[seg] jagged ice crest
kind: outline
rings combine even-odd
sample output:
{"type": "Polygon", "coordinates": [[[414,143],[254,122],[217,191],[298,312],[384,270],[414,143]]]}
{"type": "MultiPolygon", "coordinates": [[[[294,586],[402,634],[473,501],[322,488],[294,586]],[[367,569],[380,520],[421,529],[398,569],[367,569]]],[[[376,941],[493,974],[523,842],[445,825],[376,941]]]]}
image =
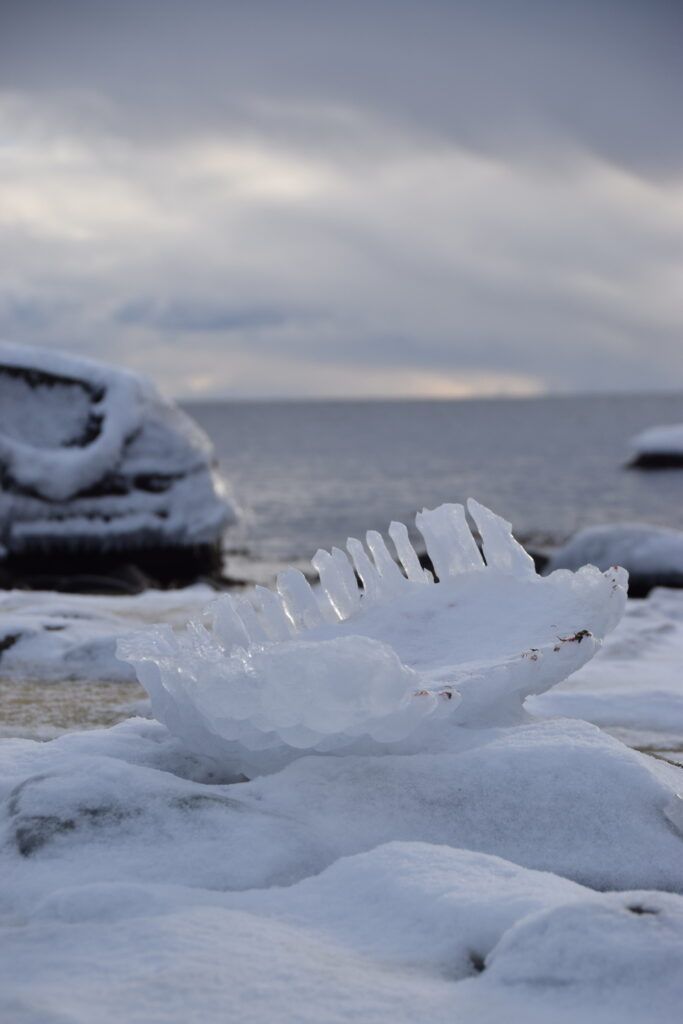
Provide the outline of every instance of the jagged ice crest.
{"type": "Polygon", "coordinates": [[[418,513],[416,520],[438,580],[422,567],[404,524],[392,522],[388,531],[397,559],[379,532],[368,531],[365,545],[351,537],[346,550],[318,551],[312,561],[320,583],[313,588],[300,571],[290,568],[278,575],[276,591],[258,586],[244,596],[222,595],[207,607],[203,622],[193,622],[178,636],[166,625],[119,641],[118,656],[132,664],[151,699],[153,713],[192,750],[248,773],[275,770],[295,757],[314,752],[407,752],[442,749],[452,741],[454,728],[511,725],[525,717],[524,698],[550,689],[588,661],[620,619],[626,600],[627,573],[616,567],[604,573],[589,565],[574,573],[562,569],[540,578],[529,555],[512,535],[510,524],[472,499],[467,506],[481,539],[483,558],[461,504],[448,504],[418,513]]]}

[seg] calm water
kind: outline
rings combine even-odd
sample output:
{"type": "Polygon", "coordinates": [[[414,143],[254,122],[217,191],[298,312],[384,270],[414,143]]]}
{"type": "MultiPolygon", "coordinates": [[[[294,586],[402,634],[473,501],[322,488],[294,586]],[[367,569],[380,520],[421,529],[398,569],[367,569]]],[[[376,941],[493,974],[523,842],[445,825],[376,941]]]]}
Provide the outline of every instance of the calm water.
{"type": "Polygon", "coordinates": [[[683,421],[683,396],[619,396],[435,402],[242,402],[193,405],[187,408],[213,438],[223,469],[244,512],[244,521],[225,538],[233,562],[256,571],[258,564],[307,560],[319,546],[329,547],[370,528],[384,529],[392,518],[409,521],[418,508],[474,496],[512,521],[519,538],[538,544],[558,543],[583,525],[638,520],[683,528],[683,470],[648,473],[623,469],[629,437],[652,424],[683,421]]]}

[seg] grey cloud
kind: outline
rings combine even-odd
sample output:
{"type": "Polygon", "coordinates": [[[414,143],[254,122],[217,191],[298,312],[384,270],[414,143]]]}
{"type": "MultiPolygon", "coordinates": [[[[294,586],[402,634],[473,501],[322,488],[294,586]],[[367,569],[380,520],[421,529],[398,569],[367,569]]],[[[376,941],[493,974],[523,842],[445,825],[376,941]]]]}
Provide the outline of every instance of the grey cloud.
{"type": "Polygon", "coordinates": [[[0,243],[8,255],[0,288],[0,328],[6,337],[131,363],[181,391],[196,369],[196,387],[228,392],[309,393],[344,371],[349,389],[366,378],[400,389],[414,376],[469,375],[560,390],[682,387],[683,139],[679,126],[681,10],[679,3],[442,2],[328,3],[287,2],[181,3],[6,0],[0,10],[0,118],[5,110],[7,143],[0,151],[0,243]]]}
{"type": "MultiPolygon", "coordinates": [[[[671,174],[682,168],[683,146],[679,117],[683,8],[677,0],[575,0],[570,5],[537,0],[392,0],[338,4],[300,0],[256,0],[226,3],[215,0],[97,3],[86,0],[4,0],[0,37],[0,88],[100,94],[112,100],[111,119],[139,136],[240,128],[278,133],[277,119],[253,101],[265,98],[373,111],[374,115],[478,149],[494,152],[542,151],[549,138],[566,139],[647,174],[671,174]]],[[[295,117],[286,121],[286,131],[306,135],[305,118],[295,117]]],[[[316,137],[321,126],[307,126],[316,137]]]]}
{"type": "Polygon", "coordinates": [[[113,314],[114,322],[125,325],[145,325],[172,332],[227,332],[251,328],[272,328],[291,321],[295,318],[284,309],[261,307],[233,307],[217,304],[211,298],[203,302],[192,299],[161,303],[146,299],[133,298],[119,307],[113,314]]]}

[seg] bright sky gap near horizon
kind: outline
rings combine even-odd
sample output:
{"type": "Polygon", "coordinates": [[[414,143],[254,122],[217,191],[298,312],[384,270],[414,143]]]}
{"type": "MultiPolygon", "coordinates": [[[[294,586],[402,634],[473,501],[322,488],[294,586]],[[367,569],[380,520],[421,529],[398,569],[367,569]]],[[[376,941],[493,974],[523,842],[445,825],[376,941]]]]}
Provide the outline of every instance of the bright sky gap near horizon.
{"type": "Polygon", "coordinates": [[[78,0],[3,0],[0,17],[0,338],[59,348],[145,370],[169,393],[185,397],[459,396],[588,391],[683,390],[683,133],[681,129],[683,6],[680,2],[486,0],[345,2],[274,0],[120,0],[115,4],[78,0]]]}

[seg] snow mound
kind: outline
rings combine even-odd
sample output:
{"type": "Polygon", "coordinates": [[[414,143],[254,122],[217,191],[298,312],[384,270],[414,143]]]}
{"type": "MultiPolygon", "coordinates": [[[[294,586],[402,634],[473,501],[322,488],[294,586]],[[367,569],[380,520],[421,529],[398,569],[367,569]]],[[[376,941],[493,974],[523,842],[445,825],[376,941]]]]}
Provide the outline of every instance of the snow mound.
{"type": "Polygon", "coordinates": [[[343,1024],[353,1019],[370,1024],[502,1020],[517,1024],[577,1024],[628,1024],[649,1021],[678,1024],[683,988],[679,959],[683,934],[683,900],[676,896],[646,892],[601,894],[550,875],[524,869],[496,857],[423,843],[394,843],[342,860],[321,874],[284,889],[231,893],[140,883],[95,884],[59,889],[23,920],[0,932],[0,1009],[8,1020],[78,1024],[162,1021],[179,1024],[198,1019],[213,1024],[229,1019],[287,1024],[343,1024]]]}
{"type": "Polygon", "coordinates": [[[591,527],[580,531],[566,544],[551,556],[547,571],[553,571],[560,568],[574,570],[588,563],[604,570],[614,565],[623,566],[629,573],[633,585],[633,577],[639,578],[641,583],[647,579],[664,584],[669,580],[678,579],[683,584],[683,531],[637,523],[626,523],[591,527]]]}
{"type": "Polygon", "coordinates": [[[185,885],[223,891],[288,885],[318,873],[339,859],[397,840],[445,845],[497,856],[530,869],[547,871],[600,890],[659,888],[683,893],[683,775],[680,770],[630,749],[586,723],[557,720],[495,730],[461,730],[444,753],[429,754],[300,758],[277,773],[230,785],[219,761],[190,754],[158,723],[136,719],[110,729],[70,734],[47,743],[16,739],[0,742],[0,900],[5,913],[23,914],[62,887],[106,883],[185,885]]]}
{"type": "Polygon", "coordinates": [[[214,544],[236,514],[212,468],[213,454],[209,439],[183,412],[161,398],[149,380],[127,371],[29,347],[1,344],[0,353],[0,540],[5,555],[21,555],[32,551],[87,548],[96,550],[214,544]]]}
{"type": "Polygon", "coordinates": [[[683,424],[655,426],[644,431],[632,438],[629,445],[631,453],[631,466],[645,468],[673,468],[683,466],[683,424]]]}
{"type": "Polygon", "coordinates": [[[379,532],[367,533],[367,551],[357,539],[346,544],[352,561],[339,549],[318,552],[312,561],[321,581],[315,592],[300,572],[291,569],[279,574],[276,593],[259,587],[246,597],[223,596],[207,609],[205,623],[195,622],[179,637],[165,626],[119,641],[119,656],[132,664],[151,699],[154,714],[192,750],[212,756],[246,774],[275,770],[305,752],[407,752],[447,745],[454,726],[493,726],[524,720],[522,705],[528,695],[542,693],[588,662],[625,608],[626,572],[616,568],[603,574],[593,567],[539,577],[529,556],[511,535],[510,524],[472,500],[468,507],[483,540],[483,559],[460,504],[419,512],[416,521],[439,579],[422,569],[403,525],[393,522],[388,530],[403,569],[395,562],[379,532]]]}

